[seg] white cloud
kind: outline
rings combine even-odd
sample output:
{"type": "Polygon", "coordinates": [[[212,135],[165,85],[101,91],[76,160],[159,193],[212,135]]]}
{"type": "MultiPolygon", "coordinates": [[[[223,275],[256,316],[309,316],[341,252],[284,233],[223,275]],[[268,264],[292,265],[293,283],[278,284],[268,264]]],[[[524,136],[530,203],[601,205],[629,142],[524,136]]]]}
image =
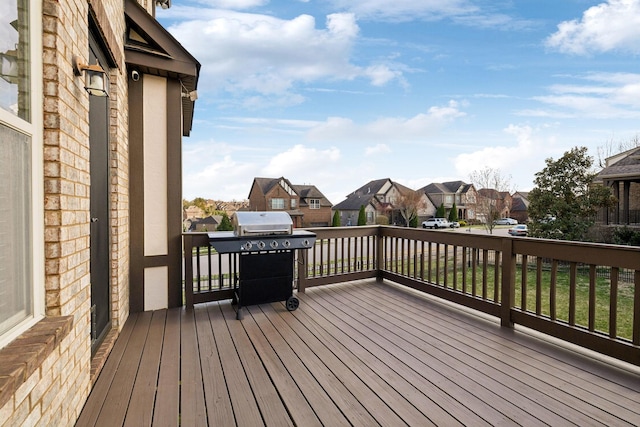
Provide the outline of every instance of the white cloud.
{"type": "MultiPolygon", "coordinates": [[[[593,73],[578,77],[580,83],[570,84],[557,84],[549,87],[550,94],[532,98],[549,106],[554,110],[545,112],[548,117],[578,117],[598,119],[627,118],[640,118],[640,75],[628,73],[593,73]]],[[[522,111],[518,114],[543,116],[542,110],[528,110],[527,112],[522,111]]]]}
{"type": "Polygon", "coordinates": [[[439,19],[450,16],[466,15],[478,10],[467,0],[451,0],[447,1],[437,0],[333,0],[332,2],[336,7],[354,12],[360,17],[371,19],[402,21],[412,20],[417,18],[426,19],[439,19]]]}
{"type": "Polygon", "coordinates": [[[325,28],[317,28],[314,16],[304,14],[290,19],[282,19],[271,16],[218,9],[199,9],[182,6],[171,15],[182,20],[178,23],[170,26],[169,30],[202,65],[199,86],[200,92],[226,90],[229,95],[244,98],[243,105],[249,108],[260,108],[267,105],[289,106],[301,104],[305,98],[294,93],[297,85],[320,81],[335,81],[365,78],[378,87],[396,79],[402,82],[402,72],[399,68],[388,65],[357,65],[351,62],[352,49],[359,36],[360,30],[353,13],[334,13],[326,17],[325,28]]]}
{"type": "Polygon", "coordinates": [[[185,163],[183,169],[184,188],[183,195],[185,199],[190,200],[196,197],[213,197],[218,199],[229,200],[235,199],[240,200],[247,198],[252,179],[257,166],[250,163],[242,163],[234,160],[230,154],[223,157],[210,155],[215,150],[211,150],[203,159],[219,159],[199,168],[189,164],[188,157],[188,153],[185,153],[185,163]]]}
{"type": "Polygon", "coordinates": [[[332,4],[341,10],[345,10],[354,13],[359,19],[374,21],[402,22],[420,20],[428,21],[449,20],[457,24],[464,26],[485,29],[489,28],[502,31],[519,30],[532,27],[535,23],[531,21],[516,18],[505,13],[493,13],[490,9],[477,6],[472,0],[418,0],[332,0],[332,4]]]}
{"type": "Polygon", "coordinates": [[[197,0],[197,3],[202,4],[209,7],[225,9],[242,10],[262,6],[268,4],[270,0],[197,0]]]}
{"type": "Polygon", "coordinates": [[[369,141],[373,140],[392,141],[424,141],[438,132],[444,127],[455,120],[466,115],[460,108],[460,104],[455,101],[451,101],[445,106],[433,106],[425,113],[420,113],[410,118],[400,117],[383,117],[371,122],[361,125],[354,123],[351,119],[340,117],[330,117],[324,122],[311,129],[308,135],[311,140],[356,141],[369,141]]]}
{"type": "Polygon", "coordinates": [[[635,54],[640,53],[640,45],[638,41],[640,37],[640,0],[609,0],[585,11],[581,19],[577,19],[560,23],[556,32],[547,38],[546,45],[561,52],[570,54],[583,55],[594,53],[614,51],[627,52],[635,54]]]}
{"type": "Polygon", "coordinates": [[[261,171],[268,176],[278,177],[281,176],[293,177],[294,184],[298,184],[295,180],[295,176],[306,175],[313,166],[322,165],[323,168],[331,169],[331,165],[336,163],[340,158],[340,150],[334,147],[322,150],[311,148],[298,144],[286,151],[280,153],[272,157],[270,161],[261,171]]]}
{"type": "MultiPolygon", "coordinates": [[[[510,125],[503,131],[515,138],[515,144],[511,146],[493,146],[483,148],[474,152],[461,154],[452,159],[460,180],[467,180],[471,172],[488,168],[499,170],[504,178],[511,176],[513,183],[532,182],[536,172],[542,169],[545,158],[549,157],[549,153],[554,153],[555,147],[552,140],[543,140],[536,136],[536,130],[529,126],[510,125]]],[[[529,188],[517,188],[522,191],[529,188]]]]}
{"type": "Polygon", "coordinates": [[[379,154],[385,154],[393,152],[387,144],[382,144],[382,143],[374,146],[368,147],[365,150],[365,156],[371,156],[379,154]]]}

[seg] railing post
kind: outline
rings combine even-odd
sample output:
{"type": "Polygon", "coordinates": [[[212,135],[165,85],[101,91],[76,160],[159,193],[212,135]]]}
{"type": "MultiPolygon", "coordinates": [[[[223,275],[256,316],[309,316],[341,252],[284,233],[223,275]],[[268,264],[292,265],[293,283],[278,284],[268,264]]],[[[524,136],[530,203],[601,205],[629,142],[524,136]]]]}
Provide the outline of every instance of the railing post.
{"type": "Polygon", "coordinates": [[[184,246],[183,244],[184,258],[184,265],[185,283],[184,287],[185,299],[185,306],[188,308],[193,308],[194,303],[193,294],[193,263],[192,259],[193,245],[193,236],[187,233],[183,234],[184,246]]]}
{"type": "Polygon", "coordinates": [[[514,326],[511,316],[511,310],[515,304],[515,287],[516,265],[516,255],[513,250],[513,240],[509,238],[504,238],[502,241],[502,269],[501,292],[501,326],[511,328],[514,326]]]}
{"type": "Polygon", "coordinates": [[[308,259],[308,254],[306,250],[298,250],[298,293],[305,293],[307,283],[308,271],[307,263],[308,259]]]}
{"type": "Polygon", "coordinates": [[[378,226],[376,236],[376,264],[377,280],[381,282],[383,278],[384,262],[385,262],[384,258],[382,228],[382,226],[378,226]]]}

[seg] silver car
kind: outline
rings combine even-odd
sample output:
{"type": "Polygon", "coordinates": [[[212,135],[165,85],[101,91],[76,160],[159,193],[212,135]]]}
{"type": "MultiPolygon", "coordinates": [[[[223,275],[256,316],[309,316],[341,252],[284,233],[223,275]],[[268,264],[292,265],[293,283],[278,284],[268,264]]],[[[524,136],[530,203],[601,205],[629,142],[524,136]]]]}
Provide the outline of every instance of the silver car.
{"type": "Polygon", "coordinates": [[[495,226],[496,225],[514,225],[518,224],[518,221],[512,218],[501,218],[494,221],[495,226]]]}

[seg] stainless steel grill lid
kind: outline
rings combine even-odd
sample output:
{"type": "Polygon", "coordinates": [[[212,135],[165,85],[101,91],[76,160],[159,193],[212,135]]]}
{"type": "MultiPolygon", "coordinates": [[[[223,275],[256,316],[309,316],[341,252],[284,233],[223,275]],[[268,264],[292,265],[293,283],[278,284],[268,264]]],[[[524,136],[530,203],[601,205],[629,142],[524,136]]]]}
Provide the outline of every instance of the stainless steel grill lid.
{"type": "Polygon", "coordinates": [[[254,211],[244,211],[235,213],[232,217],[232,224],[234,228],[234,235],[239,236],[252,236],[286,234],[292,234],[293,230],[293,222],[290,216],[287,212],[271,211],[266,212],[254,211]]]}

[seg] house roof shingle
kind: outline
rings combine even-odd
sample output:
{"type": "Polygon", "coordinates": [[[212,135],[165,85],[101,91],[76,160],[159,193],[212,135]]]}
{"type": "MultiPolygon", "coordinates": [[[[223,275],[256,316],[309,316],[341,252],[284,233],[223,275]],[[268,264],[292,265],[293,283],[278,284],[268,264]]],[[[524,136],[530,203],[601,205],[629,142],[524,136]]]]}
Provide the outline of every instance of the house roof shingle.
{"type": "Polygon", "coordinates": [[[389,178],[384,178],[370,181],[347,196],[345,200],[333,206],[333,210],[359,210],[361,206],[365,206],[370,203],[373,198],[384,186],[387,182],[391,182],[389,178]]]}
{"type": "MultiPolygon", "coordinates": [[[[640,147],[637,147],[626,152],[626,154],[618,160],[601,170],[598,174],[598,178],[602,180],[620,178],[631,178],[636,177],[640,178],[640,147]]],[[[606,160],[612,159],[610,158],[606,160]]]]}

